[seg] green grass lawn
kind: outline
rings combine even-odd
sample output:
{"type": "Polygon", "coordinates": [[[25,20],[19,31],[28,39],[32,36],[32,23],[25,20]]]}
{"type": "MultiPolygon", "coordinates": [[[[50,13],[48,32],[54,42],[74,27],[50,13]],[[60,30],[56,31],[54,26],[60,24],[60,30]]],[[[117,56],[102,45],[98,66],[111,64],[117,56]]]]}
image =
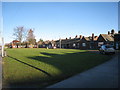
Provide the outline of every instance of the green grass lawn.
{"type": "Polygon", "coordinates": [[[24,48],[20,49],[7,49],[7,57],[3,58],[4,63],[3,66],[3,85],[9,85],[10,87],[15,86],[19,86],[40,87],[44,87],[57,82],[65,79],[69,77],[77,74],[102,63],[110,59],[111,57],[111,56],[99,54],[97,53],[92,53],[84,50],[68,49],[48,49],[32,48],[34,49],[27,48],[24,48]]]}

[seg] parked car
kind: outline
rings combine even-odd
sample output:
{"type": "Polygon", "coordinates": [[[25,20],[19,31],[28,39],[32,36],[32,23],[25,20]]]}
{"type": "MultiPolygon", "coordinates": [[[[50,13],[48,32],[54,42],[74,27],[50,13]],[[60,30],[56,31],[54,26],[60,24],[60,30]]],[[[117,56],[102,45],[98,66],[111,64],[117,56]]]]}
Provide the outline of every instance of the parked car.
{"type": "Polygon", "coordinates": [[[106,54],[111,54],[109,53],[115,54],[115,50],[112,45],[102,45],[99,50],[101,52],[99,53],[106,54]]]}

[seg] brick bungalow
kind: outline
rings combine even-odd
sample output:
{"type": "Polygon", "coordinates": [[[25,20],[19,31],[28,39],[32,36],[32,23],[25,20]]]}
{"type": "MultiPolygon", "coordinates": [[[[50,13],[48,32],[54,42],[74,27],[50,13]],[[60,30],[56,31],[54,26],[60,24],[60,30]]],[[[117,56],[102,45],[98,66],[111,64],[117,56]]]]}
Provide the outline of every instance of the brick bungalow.
{"type": "Polygon", "coordinates": [[[13,40],[10,45],[10,48],[20,48],[19,43],[21,41],[15,40],[13,40]]]}
{"type": "MultiPolygon", "coordinates": [[[[94,36],[94,33],[92,33],[92,36],[86,37],[85,37],[81,35],[78,37],[77,35],[73,38],[69,37],[69,40],[68,38],[64,39],[61,39],[54,41],[53,40],[51,41],[48,40],[43,42],[44,41],[36,43],[34,46],[31,47],[35,48],[39,47],[40,48],[48,48],[46,47],[51,48],[57,48],[55,47],[60,48],[60,47],[62,48],[77,49],[98,49],[101,45],[106,44],[114,45],[116,49],[119,49],[120,47],[120,30],[119,33],[114,33],[116,32],[112,29],[110,33],[108,30],[108,34],[100,34],[98,38],[98,36],[94,36]]],[[[15,40],[13,40],[11,44],[10,43],[11,48],[21,48],[21,46],[19,46],[19,41],[15,40]]],[[[30,48],[30,47],[29,43],[24,42],[22,46],[22,44],[21,42],[22,47],[26,47],[30,48]]]]}
{"type": "Polygon", "coordinates": [[[115,30],[113,28],[110,33],[110,31],[108,31],[108,34],[100,34],[97,41],[98,43],[98,47],[102,46],[100,45],[107,44],[115,46],[114,45],[114,35],[118,33],[115,33],[115,30]]]}
{"type": "Polygon", "coordinates": [[[81,40],[82,36],[81,34],[78,38],[77,34],[74,39],[73,37],[72,40],[70,36],[68,40],[68,38],[64,39],[57,40],[56,43],[57,48],[60,48],[60,45],[61,45],[61,48],[63,48],[75,49],[79,48],[79,41],[81,40]],[[60,44],[60,43],[61,43],[61,44],[60,44]]]}
{"type": "Polygon", "coordinates": [[[69,42],[67,41],[70,41],[66,38],[67,39],[60,39],[56,41],[56,44],[57,48],[61,48],[59,47],[64,48],[71,48],[69,46],[69,42]]]}
{"type": "Polygon", "coordinates": [[[116,33],[114,36],[114,43],[115,49],[120,50],[120,32],[119,30],[117,35],[116,33]]]}
{"type": "Polygon", "coordinates": [[[100,34],[97,41],[98,41],[98,47],[99,47],[104,44],[107,44],[114,45],[114,38],[113,37],[106,34],[100,34]]]}
{"type": "Polygon", "coordinates": [[[44,43],[43,41],[42,41],[38,41],[37,46],[38,44],[38,48],[45,48],[43,47],[44,43]]]}
{"type": "Polygon", "coordinates": [[[79,36],[79,38],[76,34],[75,38],[71,39],[69,39],[69,45],[71,49],[79,49],[80,47],[79,43],[82,38],[82,35],[79,36]]]}
{"type": "Polygon", "coordinates": [[[94,35],[93,33],[91,38],[91,36],[87,37],[82,36],[84,37],[81,39],[79,43],[80,43],[79,46],[80,44],[80,49],[97,49],[97,42],[98,36],[94,36],[94,35]]]}
{"type": "Polygon", "coordinates": [[[44,41],[42,45],[43,48],[47,48],[48,47],[48,43],[51,41],[48,40],[46,41],[44,41]]]}
{"type": "Polygon", "coordinates": [[[42,42],[38,42],[38,47],[41,48],[56,48],[56,42],[54,40],[50,41],[49,40],[42,42]]]}
{"type": "Polygon", "coordinates": [[[56,43],[53,39],[52,41],[49,41],[48,46],[48,48],[56,48],[56,43]]]}
{"type": "Polygon", "coordinates": [[[58,48],[62,47],[60,48],[71,48],[69,46],[69,42],[67,41],[70,41],[66,38],[67,39],[60,39],[55,41],[56,43],[56,47],[58,48]]]}

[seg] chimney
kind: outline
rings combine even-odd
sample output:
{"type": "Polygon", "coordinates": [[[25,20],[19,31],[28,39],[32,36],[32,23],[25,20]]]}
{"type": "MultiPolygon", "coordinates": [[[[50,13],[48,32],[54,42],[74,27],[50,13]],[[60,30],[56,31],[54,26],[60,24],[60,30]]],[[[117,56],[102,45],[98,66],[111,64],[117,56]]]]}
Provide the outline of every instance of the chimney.
{"type": "Polygon", "coordinates": [[[79,38],[82,39],[82,35],[80,35],[79,38]]]}
{"type": "Polygon", "coordinates": [[[77,36],[76,34],[75,38],[79,37],[77,36]]]}
{"type": "Polygon", "coordinates": [[[94,41],[94,33],[92,33],[92,41],[94,41]]]}
{"type": "Polygon", "coordinates": [[[118,34],[120,34],[120,30],[119,29],[118,34]]]}
{"type": "Polygon", "coordinates": [[[94,37],[97,38],[97,36],[94,37]]]}
{"type": "Polygon", "coordinates": [[[110,35],[110,31],[108,31],[108,35],[110,35]]]}
{"type": "Polygon", "coordinates": [[[111,34],[114,34],[115,32],[113,28],[111,31],[111,34]]]}

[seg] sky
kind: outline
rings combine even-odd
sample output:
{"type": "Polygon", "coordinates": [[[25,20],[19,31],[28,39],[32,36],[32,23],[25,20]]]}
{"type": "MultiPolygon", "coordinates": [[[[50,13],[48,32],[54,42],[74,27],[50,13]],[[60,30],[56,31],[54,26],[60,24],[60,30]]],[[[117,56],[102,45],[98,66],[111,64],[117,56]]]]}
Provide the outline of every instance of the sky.
{"type": "Polygon", "coordinates": [[[23,26],[27,29],[32,28],[34,28],[34,34],[37,41],[41,38],[44,40],[57,40],[60,38],[65,39],[67,36],[67,38],[71,37],[73,38],[77,35],[89,36],[93,33],[98,36],[100,35],[98,34],[105,34],[112,29],[115,29],[116,33],[118,29],[118,2],[15,2],[3,2],[3,8],[2,6],[3,12],[3,27],[4,33],[3,31],[5,43],[8,43],[14,40],[13,34],[14,32],[14,28],[18,27],[19,26],[23,26]]]}

